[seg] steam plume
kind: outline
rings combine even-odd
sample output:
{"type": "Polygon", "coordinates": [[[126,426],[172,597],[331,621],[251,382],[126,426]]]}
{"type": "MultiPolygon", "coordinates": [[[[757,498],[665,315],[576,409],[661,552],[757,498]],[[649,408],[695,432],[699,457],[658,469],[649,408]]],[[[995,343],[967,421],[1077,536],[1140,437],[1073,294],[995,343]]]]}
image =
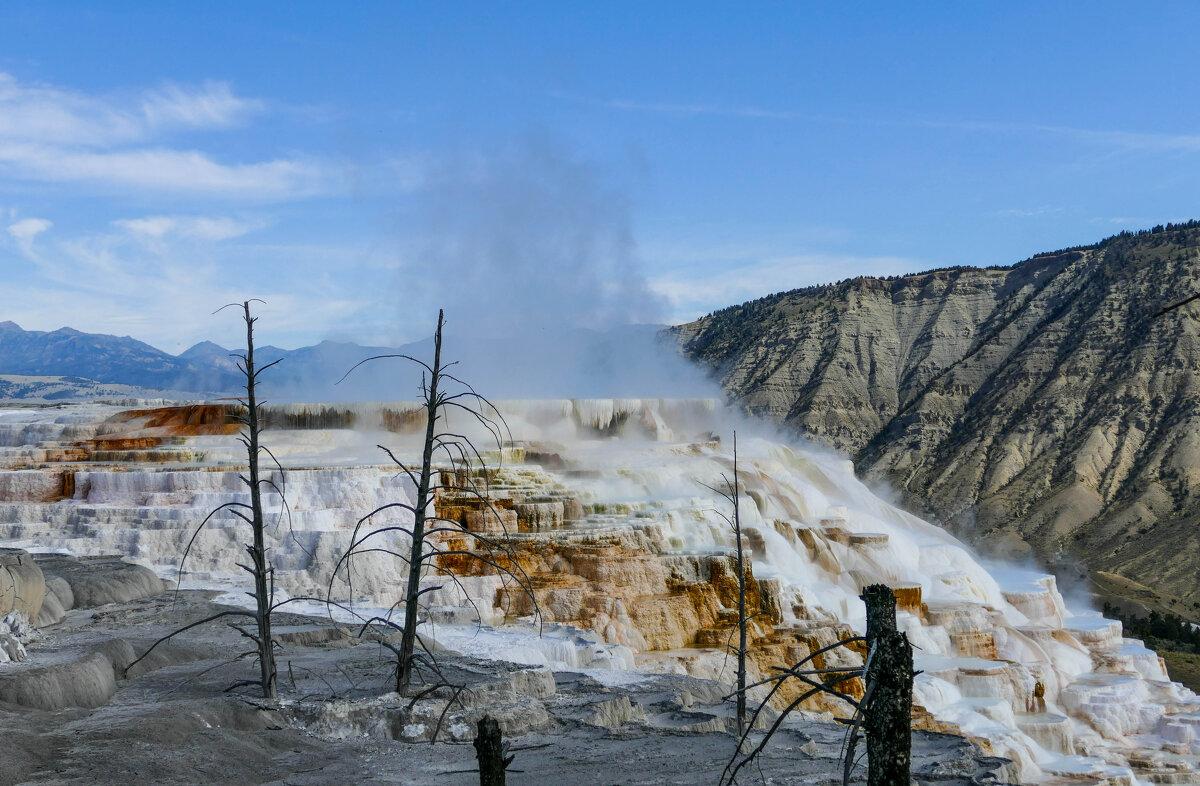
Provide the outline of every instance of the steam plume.
{"type": "Polygon", "coordinates": [[[716,388],[657,336],[666,303],[650,289],[636,256],[627,196],[606,184],[593,168],[548,141],[527,139],[496,154],[467,156],[435,167],[402,224],[410,258],[399,283],[397,303],[402,324],[412,325],[415,316],[430,326],[439,306],[448,314],[448,353],[461,361],[463,377],[499,397],[626,396],[658,397],[716,395],[716,388]]]}

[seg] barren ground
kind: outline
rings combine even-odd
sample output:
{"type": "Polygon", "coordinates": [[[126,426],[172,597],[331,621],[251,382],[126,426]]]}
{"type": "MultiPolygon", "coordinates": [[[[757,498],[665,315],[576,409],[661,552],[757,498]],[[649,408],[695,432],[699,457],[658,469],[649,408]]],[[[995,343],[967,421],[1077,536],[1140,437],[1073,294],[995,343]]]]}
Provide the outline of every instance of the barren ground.
{"type": "MultiPolygon", "coordinates": [[[[414,703],[389,692],[390,652],[327,620],[279,614],[275,625],[281,639],[279,700],[257,700],[249,687],[226,693],[229,684],[255,675],[251,660],[229,662],[248,642],[220,621],[184,633],[120,678],[131,657],[173,628],[221,610],[206,592],[167,594],[70,612],[62,622],[43,629],[24,662],[0,666],[0,784],[261,783],[286,784],[362,783],[477,784],[472,740],[477,719],[487,712],[499,719],[517,754],[508,779],[509,784],[715,784],[733,749],[734,739],[727,731],[730,708],[717,684],[678,675],[640,675],[628,672],[553,673],[541,668],[470,659],[446,652],[438,656],[447,682],[468,687],[447,710],[456,689],[442,688],[414,703]],[[440,719],[439,743],[427,742],[440,719]]],[[[840,783],[839,749],[845,730],[836,724],[797,719],[777,735],[758,764],[745,771],[741,783],[840,783]]],[[[919,732],[914,734],[914,772],[919,783],[991,783],[1003,781],[1006,761],[981,757],[977,748],[963,738],[919,732]]]]}

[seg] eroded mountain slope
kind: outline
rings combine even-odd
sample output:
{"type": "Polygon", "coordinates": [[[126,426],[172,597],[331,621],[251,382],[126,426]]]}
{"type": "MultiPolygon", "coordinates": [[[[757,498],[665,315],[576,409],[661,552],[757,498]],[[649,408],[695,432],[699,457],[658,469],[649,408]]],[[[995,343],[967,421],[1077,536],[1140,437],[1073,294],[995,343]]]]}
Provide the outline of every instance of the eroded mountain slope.
{"type": "Polygon", "coordinates": [[[1200,306],[1188,306],[1157,317],[1160,308],[1195,292],[1200,271],[1200,228],[1192,226],[1115,237],[1095,246],[1040,256],[1006,269],[957,268],[883,280],[866,278],[786,293],[728,309],[674,329],[686,353],[709,367],[728,392],[755,411],[853,455],[862,475],[886,480],[905,494],[907,501],[968,538],[1004,553],[1029,553],[1046,562],[1080,557],[1085,563],[1200,602],[1200,534],[1194,525],[1200,515],[1200,306]]]}

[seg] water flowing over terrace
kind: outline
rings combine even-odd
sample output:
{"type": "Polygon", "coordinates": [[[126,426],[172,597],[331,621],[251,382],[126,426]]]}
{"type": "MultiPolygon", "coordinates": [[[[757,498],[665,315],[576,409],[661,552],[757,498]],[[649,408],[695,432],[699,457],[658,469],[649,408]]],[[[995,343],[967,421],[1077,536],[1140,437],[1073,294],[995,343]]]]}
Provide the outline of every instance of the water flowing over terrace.
{"type": "MultiPolygon", "coordinates": [[[[761,675],[863,630],[861,587],[886,582],[899,596],[899,624],[917,648],[916,726],[966,733],[1020,764],[1024,780],[1045,782],[1178,782],[1200,764],[1200,699],[1168,679],[1158,655],[1122,635],[1120,624],[1065,603],[1053,577],[1022,569],[986,567],[952,536],[879,498],[856,479],[849,462],[751,433],[743,424],[738,446],[744,542],[754,556],[748,577],[753,669],[761,675]]],[[[724,502],[706,490],[733,466],[724,412],[711,400],[561,400],[496,402],[508,428],[499,446],[461,417],[446,426],[471,435],[484,453],[491,506],[463,494],[439,494],[435,512],[465,530],[505,540],[513,563],[531,579],[532,599],[482,564],[447,555],[438,564],[458,581],[428,575],[430,634],[447,646],[471,654],[566,668],[667,671],[731,682],[734,668],[723,650],[737,620],[733,535],[717,510],[724,502]],[[535,607],[549,624],[541,635],[530,623],[535,607]]],[[[145,407],[108,405],[0,410],[0,537],[22,548],[126,555],[174,578],[184,545],[204,516],[217,505],[242,498],[235,404],[145,407]]],[[[358,518],[389,501],[413,501],[415,489],[375,445],[388,445],[403,462],[416,457],[425,417],[414,403],[267,406],[265,441],[286,471],[274,475],[289,502],[269,493],[267,502],[278,519],[272,551],[279,589],[295,596],[321,594],[358,518]]],[[[236,518],[220,516],[195,539],[184,581],[238,592],[236,518]]],[[[365,609],[390,607],[400,595],[408,572],[403,561],[378,552],[354,559],[349,576],[335,579],[333,592],[365,609]]],[[[861,666],[862,651],[842,648],[816,661],[817,669],[861,666]]],[[[847,708],[831,697],[814,697],[804,709],[844,716],[847,708]]],[[[437,536],[448,552],[471,546],[470,536],[452,531],[437,536]]],[[[392,550],[403,551],[404,535],[390,534],[392,550]]],[[[404,514],[389,510],[382,520],[405,522],[404,514]]]]}

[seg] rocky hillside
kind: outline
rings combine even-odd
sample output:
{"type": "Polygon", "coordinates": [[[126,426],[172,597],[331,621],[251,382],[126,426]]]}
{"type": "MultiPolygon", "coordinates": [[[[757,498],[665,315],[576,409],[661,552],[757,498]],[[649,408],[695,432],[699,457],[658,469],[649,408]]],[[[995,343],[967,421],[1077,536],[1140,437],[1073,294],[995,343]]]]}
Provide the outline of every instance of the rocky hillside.
{"type": "Polygon", "coordinates": [[[862,476],[891,483],[915,508],[991,551],[1062,563],[1078,558],[1092,568],[1116,573],[1182,597],[1193,616],[1200,605],[1200,360],[1200,302],[1157,316],[1157,311],[1200,290],[1200,223],[1113,237],[1097,245],[1040,255],[1010,268],[954,268],[888,279],[861,278],[777,295],[730,308],[673,329],[686,354],[708,367],[728,392],[752,412],[776,420],[853,456],[862,476]]]}

